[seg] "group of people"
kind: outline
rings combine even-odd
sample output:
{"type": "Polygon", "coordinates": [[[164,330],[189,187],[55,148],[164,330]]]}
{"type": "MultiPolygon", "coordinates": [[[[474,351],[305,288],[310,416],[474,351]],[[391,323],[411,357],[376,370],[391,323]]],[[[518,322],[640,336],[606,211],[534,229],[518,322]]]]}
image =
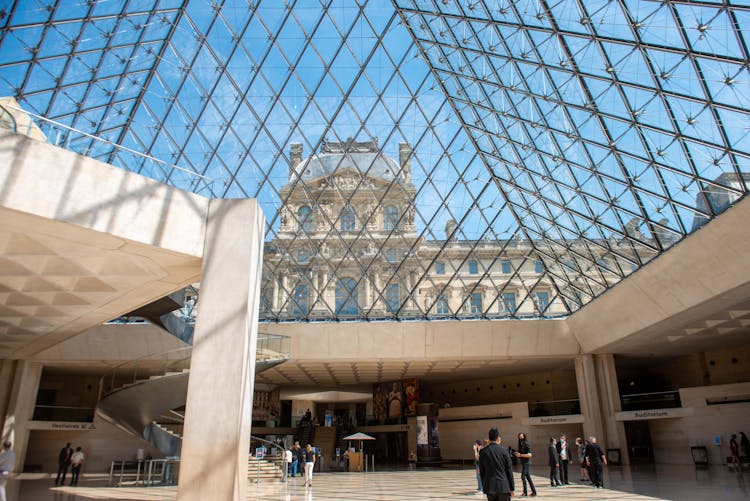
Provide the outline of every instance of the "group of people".
{"type": "Polygon", "coordinates": [[[70,485],[75,487],[78,483],[78,480],[81,468],[85,460],[85,457],[81,447],[77,447],[75,452],[71,446],[71,443],[67,443],[60,451],[58,457],[58,473],[55,481],[55,485],[64,485],[69,468],[71,472],[71,478],[70,485]]]}
{"type": "MultiPolygon", "coordinates": [[[[313,470],[316,459],[315,451],[311,445],[307,444],[303,449],[297,441],[291,448],[285,451],[285,461],[287,464],[288,476],[292,477],[296,477],[300,464],[303,465],[304,470],[305,482],[305,487],[312,487],[312,482],[313,470]]],[[[302,475],[302,470],[299,474],[302,475]]]]}
{"type": "Polygon", "coordinates": [[[744,461],[750,461],[750,440],[744,432],[739,432],[740,438],[738,443],[736,434],[732,434],[729,443],[732,463],[734,464],[737,471],[741,471],[741,458],[745,458],[744,461]]]}
{"type": "Polygon", "coordinates": [[[548,465],[550,469],[550,480],[552,488],[562,485],[569,485],[569,464],[574,461],[580,465],[581,471],[580,481],[590,481],[596,488],[603,488],[603,465],[607,464],[606,456],[596,441],[595,437],[591,436],[588,440],[584,441],[579,437],[575,439],[576,451],[576,456],[573,456],[572,449],[564,433],[559,438],[551,437],[548,448],[548,465]]]}
{"type": "MultiPolygon", "coordinates": [[[[489,430],[488,439],[482,443],[477,439],[473,445],[478,490],[477,494],[484,493],[489,501],[508,500],[515,489],[513,477],[512,455],[520,461],[523,489],[522,496],[531,496],[538,496],[529,469],[533,454],[529,443],[524,433],[518,433],[518,447],[516,451],[501,445],[502,440],[497,429],[493,428],[489,430]]],[[[581,481],[591,481],[596,488],[603,488],[603,465],[607,464],[606,456],[592,435],[584,442],[580,437],[575,440],[576,456],[564,433],[559,438],[551,437],[548,448],[548,464],[550,468],[550,483],[551,487],[569,484],[569,464],[573,461],[579,463],[581,470],[581,481]]]]}

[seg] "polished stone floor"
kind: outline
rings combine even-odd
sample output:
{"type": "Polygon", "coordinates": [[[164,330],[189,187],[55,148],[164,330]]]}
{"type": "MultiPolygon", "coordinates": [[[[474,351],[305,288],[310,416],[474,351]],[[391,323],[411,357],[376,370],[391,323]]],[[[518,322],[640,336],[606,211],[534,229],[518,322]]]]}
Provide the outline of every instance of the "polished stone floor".
{"type": "MultiPolygon", "coordinates": [[[[750,472],[739,475],[724,468],[698,469],[686,466],[651,466],[609,467],[605,472],[605,489],[597,489],[579,482],[559,488],[550,488],[544,474],[546,468],[536,467],[532,470],[539,496],[552,501],[606,500],[629,501],[642,501],[652,499],[665,499],[681,501],[704,500],[742,500],[750,498],[750,472]]],[[[303,501],[322,500],[401,501],[486,499],[475,494],[472,470],[447,470],[392,471],[371,473],[331,473],[315,474],[312,488],[305,488],[301,476],[290,480],[287,484],[275,483],[250,484],[247,500],[303,501]]],[[[73,501],[96,500],[136,501],[145,500],[175,500],[176,487],[150,488],[137,487],[125,488],[105,488],[106,476],[93,474],[82,476],[78,487],[53,487],[51,476],[43,474],[23,474],[20,478],[10,479],[8,487],[8,501],[73,501]]],[[[516,473],[517,495],[522,492],[519,475],[516,473]]]]}

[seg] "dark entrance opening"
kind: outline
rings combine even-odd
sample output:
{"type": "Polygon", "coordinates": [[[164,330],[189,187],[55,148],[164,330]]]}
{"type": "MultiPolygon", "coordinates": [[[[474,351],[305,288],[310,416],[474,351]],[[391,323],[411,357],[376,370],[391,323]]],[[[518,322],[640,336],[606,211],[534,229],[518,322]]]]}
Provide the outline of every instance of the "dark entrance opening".
{"type": "Polygon", "coordinates": [[[645,420],[641,421],[625,421],[624,425],[629,454],[631,463],[654,463],[654,456],[650,431],[649,422],[645,420]]]}

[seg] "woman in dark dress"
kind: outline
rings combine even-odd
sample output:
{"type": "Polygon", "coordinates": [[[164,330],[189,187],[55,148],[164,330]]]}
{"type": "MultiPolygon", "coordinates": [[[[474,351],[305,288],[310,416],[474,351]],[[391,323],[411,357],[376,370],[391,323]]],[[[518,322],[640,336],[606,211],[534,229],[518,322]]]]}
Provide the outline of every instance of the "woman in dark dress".
{"type": "Polygon", "coordinates": [[[556,448],[556,440],[554,437],[550,437],[550,443],[548,449],[548,464],[550,467],[550,481],[552,487],[556,487],[560,485],[558,478],[558,470],[560,461],[559,458],[559,454],[556,448]]]}

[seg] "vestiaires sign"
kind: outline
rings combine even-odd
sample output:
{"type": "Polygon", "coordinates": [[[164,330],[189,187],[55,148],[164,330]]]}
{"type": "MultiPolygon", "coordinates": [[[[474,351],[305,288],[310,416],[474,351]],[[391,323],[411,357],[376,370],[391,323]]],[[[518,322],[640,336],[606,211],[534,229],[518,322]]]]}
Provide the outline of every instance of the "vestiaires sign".
{"type": "Polygon", "coordinates": [[[72,431],[91,431],[96,429],[94,423],[84,422],[70,422],[36,421],[30,421],[28,428],[31,430],[49,430],[72,431]]]}

